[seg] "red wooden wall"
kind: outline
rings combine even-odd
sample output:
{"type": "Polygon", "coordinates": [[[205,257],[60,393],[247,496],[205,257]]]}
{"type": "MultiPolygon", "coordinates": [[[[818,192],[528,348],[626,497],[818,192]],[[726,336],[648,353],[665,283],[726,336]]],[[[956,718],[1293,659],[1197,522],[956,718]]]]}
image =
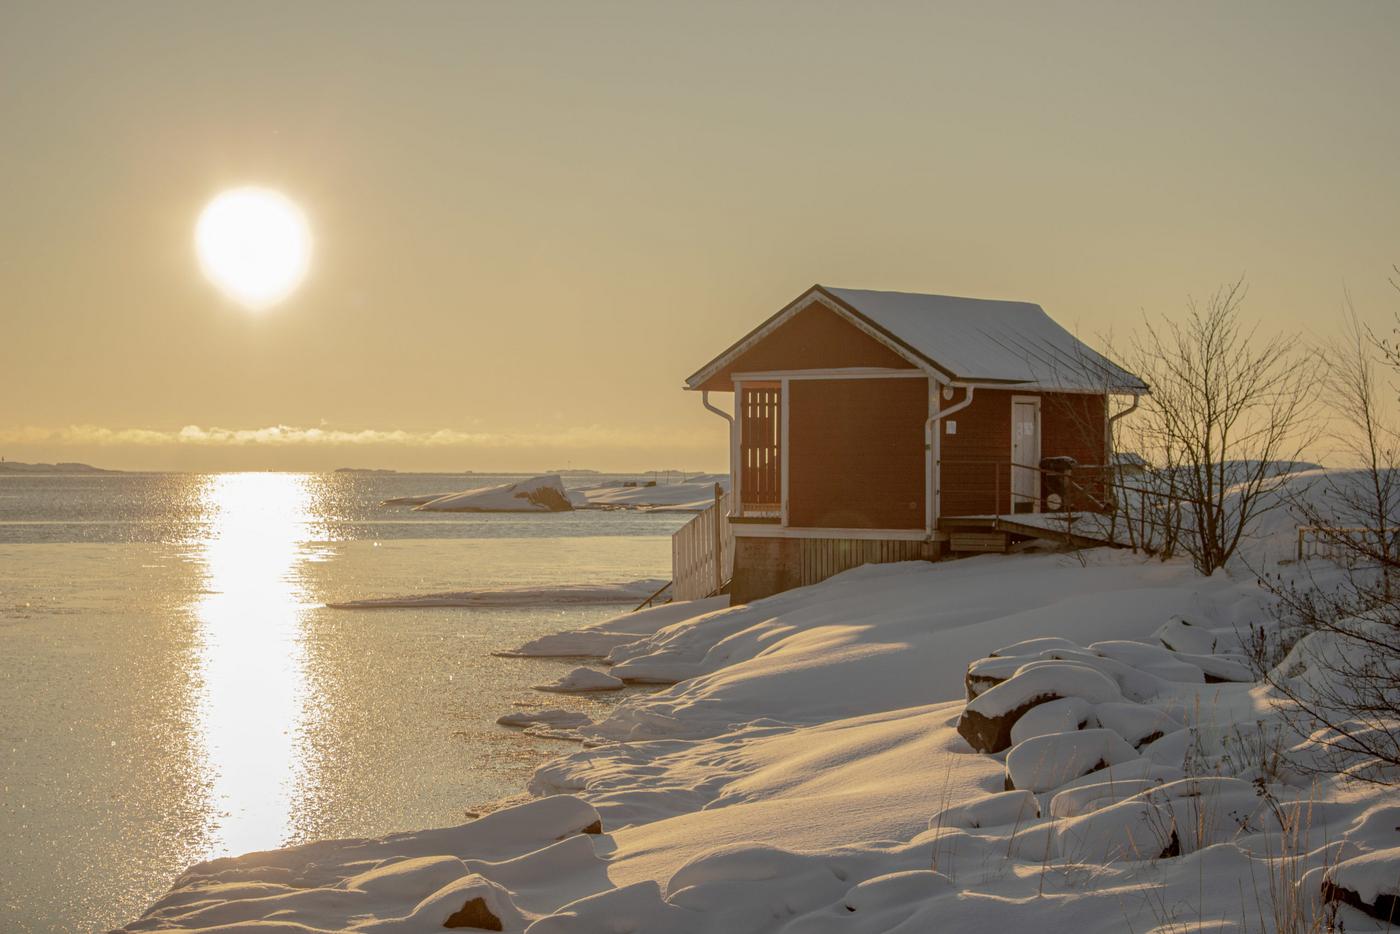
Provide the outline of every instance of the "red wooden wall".
{"type": "Polygon", "coordinates": [[[928,380],[920,377],[876,379],[798,380],[789,381],[789,524],[796,528],[921,529],[925,523],[924,428],[928,410],[928,380]]]}
{"type": "Polygon", "coordinates": [[[698,388],[714,391],[732,391],[732,373],[753,373],[783,370],[870,367],[913,369],[908,361],[821,304],[808,306],[734,360],[730,365],[698,388]]]}

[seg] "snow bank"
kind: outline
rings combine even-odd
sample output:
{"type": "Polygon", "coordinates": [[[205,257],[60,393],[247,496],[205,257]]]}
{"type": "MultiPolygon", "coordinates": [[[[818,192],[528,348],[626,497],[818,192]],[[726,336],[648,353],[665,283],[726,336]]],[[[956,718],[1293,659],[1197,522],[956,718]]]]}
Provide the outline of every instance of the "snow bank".
{"type": "Polygon", "coordinates": [[[667,582],[657,579],[645,579],[636,581],[593,585],[567,585],[509,588],[372,598],[326,604],[333,609],[359,609],[433,607],[535,607],[627,604],[643,601],[667,582]]]}
{"type": "Polygon", "coordinates": [[[415,509],[425,511],[467,512],[555,512],[573,510],[573,502],[557,473],[491,487],[473,489],[432,499],[417,505],[415,509]]]}
{"type": "Polygon", "coordinates": [[[603,878],[603,865],[589,844],[577,846],[578,835],[602,832],[597,811],[579,798],[562,796],[535,800],[456,827],[394,835],[374,840],[329,841],[196,864],[180,876],[170,894],[153,905],[141,919],[121,929],[130,932],[240,926],[261,930],[306,931],[398,931],[438,929],[459,912],[484,920],[483,910],[496,919],[496,930],[519,930],[539,912],[529,885],[510,891],[491,878],[511,876],[510,868],[522,860],[550,863],[556,882],[567,884],[568,876],[603,878]]]}

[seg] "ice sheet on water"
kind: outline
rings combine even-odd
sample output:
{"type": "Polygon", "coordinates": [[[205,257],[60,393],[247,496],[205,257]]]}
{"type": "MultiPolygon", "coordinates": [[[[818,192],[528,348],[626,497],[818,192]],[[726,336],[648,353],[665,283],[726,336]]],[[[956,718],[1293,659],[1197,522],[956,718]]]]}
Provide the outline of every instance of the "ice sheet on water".
{"type": "Polygon", "coordinates": [[[371,598],[326,604],[333,609],[413,608],[420,607],[537,607],[593,605],[622,605],[643,601],[667,582],[659,579],[643,579],[634,581],[615,583],[520,587],[371,598]]]}

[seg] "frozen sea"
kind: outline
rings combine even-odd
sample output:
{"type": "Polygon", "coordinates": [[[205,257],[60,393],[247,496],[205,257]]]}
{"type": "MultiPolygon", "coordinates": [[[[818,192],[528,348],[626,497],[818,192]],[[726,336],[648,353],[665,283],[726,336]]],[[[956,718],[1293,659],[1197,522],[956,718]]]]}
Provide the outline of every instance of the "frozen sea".
{"type": "Polygon", "coordinates": [[[457,490],[501,481],[480,475],[230,473],[0,476],[0,916],[0,931],[102,930],[133,918],[192,861],[319,838],[359,836],[462,822],[464,811],[520,791],[534,765],[569,745],[525,736],[493,722],[515,703],[595,709],[618,699],[542,695],[529,689],[571,667],[568,661],[496,658],[489,654],[537,636],[616,614],[630,607],[327,610],[326,601],[467,589],[609,582],[669,576],[669,537],[686,515],[590,511],[556,514],[440,514],[379,507],[381,499],[457,490]]]}

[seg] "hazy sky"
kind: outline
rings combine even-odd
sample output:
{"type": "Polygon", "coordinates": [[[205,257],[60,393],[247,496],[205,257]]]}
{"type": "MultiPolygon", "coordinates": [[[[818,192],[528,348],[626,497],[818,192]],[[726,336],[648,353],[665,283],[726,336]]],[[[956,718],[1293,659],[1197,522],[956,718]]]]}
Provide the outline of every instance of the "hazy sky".
{"type": "Polygon", "coordinates": [[[1400,252],[1400,3],[609,4],[587,3],[0,3],[0,454],[15,460],[79,459],[119,467],[651,468],[722,468],[724,427],[680,380],[812,283],[1034,300],[1081,335],[1128,334],[1142,314],[1177,314],[1185,298],[1246,274],[1250,311],[1275,328],[1329,330],[1348,287],[1366,319],[1382,324],[1400,305],[1385,279],[1400,252]],[[255,316],[228,302],[202,278],[191,247],[197,213],[219,190],[248,182],[278,188],[302,205],[316,236],[311,276],[287,302],[255,316]]]}

